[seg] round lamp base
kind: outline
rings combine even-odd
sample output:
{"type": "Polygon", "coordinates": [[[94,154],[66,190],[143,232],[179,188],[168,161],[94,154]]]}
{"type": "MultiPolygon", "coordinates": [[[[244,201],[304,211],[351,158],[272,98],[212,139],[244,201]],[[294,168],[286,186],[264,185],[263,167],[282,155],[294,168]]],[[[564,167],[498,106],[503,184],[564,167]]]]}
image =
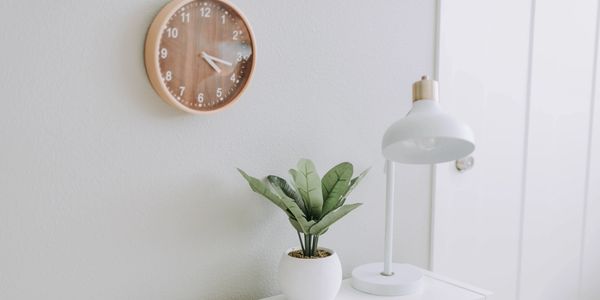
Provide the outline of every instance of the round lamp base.
{"type": "Polygon", "coordinates": [[[423,286],[423,275],[421,271],[412,265],[406,264],[392,264],[393,275],[387,276],[381,274],[384,269],[383,263],[373,263],[360,266],[356,268],[352,271],[352,286],[359,291],[375,295],[386,296],[398,296],[414,294],[420,292],[423,286]]]}

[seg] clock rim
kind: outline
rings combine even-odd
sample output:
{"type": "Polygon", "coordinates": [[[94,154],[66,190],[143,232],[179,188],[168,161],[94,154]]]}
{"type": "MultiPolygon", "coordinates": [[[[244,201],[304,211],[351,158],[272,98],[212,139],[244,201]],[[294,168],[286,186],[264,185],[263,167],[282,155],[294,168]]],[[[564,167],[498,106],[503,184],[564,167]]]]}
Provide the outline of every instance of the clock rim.
{"type": "Polygon", "coordinates": [[[163,29],[172,15],[179,9],[187,4],[199,0],[173,0],[164,6],[155,17],[147,32],[144,51],[146,72],[153,88],[158,94],[163,101],[183,111],[193,114],[202,115],[215,113],[225,109],[237,102],[248,86],[253,76],[256,62],[256,52],[255,37],[251,26],[248,20],[238,7],[227,0],[205,0],[207,1],[218,2],[225,5],[234,10],[243,22],[249,34],[251,43],[252,54],[251,59],[252,64],[246,80],[244,84],[236,95],[226,104],[220,107],[214,109],[201,111],[192,109],[179,102],[168,90],[167,85],[163,82],[160,70],[159,59],[157,54],[160,47],[160,39],[163,29]]]}

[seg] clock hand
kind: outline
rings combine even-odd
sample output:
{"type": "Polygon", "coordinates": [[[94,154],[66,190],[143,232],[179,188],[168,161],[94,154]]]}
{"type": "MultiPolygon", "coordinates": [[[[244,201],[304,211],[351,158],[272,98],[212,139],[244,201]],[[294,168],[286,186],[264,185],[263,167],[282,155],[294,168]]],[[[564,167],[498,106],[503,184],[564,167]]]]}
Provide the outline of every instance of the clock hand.
{"type": "Polygon", "coordinates": [[[232,66],[232,63],[228,61],[226,61],[222,59],[209,55],[205,53],[204,53],[206,57],[210,58],[211,60],[219,62],[228,66],[232,66]]]}
{"type": "Polygon", "coordinates": [[[218,73],[220,73],[222,70],[214,63],[213,58],[204,52],[202,52],[202,58],[218,73]]]}

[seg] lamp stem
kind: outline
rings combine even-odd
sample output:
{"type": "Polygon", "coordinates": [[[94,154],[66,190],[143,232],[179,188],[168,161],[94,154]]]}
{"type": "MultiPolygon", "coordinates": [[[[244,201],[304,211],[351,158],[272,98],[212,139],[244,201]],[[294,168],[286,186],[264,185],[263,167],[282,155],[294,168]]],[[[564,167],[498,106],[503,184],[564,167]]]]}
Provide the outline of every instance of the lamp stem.
{"type": "Polygon", "coordinates": [[[386,161],[385,169],[386,173],[386,194],[385,227],[384,257],[384,269],[381,274],[385,276],[390,276],[394,274],[392,268],[393,232],[394,210],[394,202],[393,204],[395,181],[395,167],[394,162],[387,160],[386,161]]]}

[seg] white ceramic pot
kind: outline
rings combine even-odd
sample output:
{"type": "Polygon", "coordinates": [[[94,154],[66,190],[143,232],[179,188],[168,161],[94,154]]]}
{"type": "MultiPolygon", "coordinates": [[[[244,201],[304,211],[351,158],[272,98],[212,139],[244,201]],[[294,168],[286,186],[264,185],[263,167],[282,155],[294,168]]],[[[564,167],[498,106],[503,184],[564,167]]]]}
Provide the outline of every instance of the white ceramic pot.
{"type": "Polygon", "coordinates": [[[292,248],[287,250],[283,255],[279,265],[279,281],[281,289],[287,300],[334,300],[340,288],[342,280],[342,270],[340,261],[338,255],[330,249],[318,247],[333,254],[325,258],[310,259],[302,259],[289,256],[288,253],[298,250],[298,248],[292,248]]]}

